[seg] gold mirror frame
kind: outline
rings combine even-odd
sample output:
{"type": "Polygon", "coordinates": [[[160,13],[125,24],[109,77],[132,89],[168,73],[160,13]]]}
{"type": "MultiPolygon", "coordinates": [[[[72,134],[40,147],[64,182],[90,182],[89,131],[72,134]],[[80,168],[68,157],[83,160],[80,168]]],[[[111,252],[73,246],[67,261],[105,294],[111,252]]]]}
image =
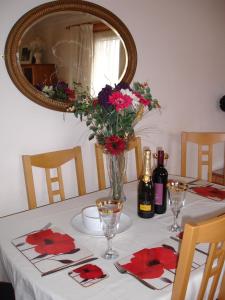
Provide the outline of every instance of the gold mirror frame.
{"type": "Polygon", "coordinates": [[[13,82],[22,93],[31,100],[40,105],[53,110],[60,111],[67,111],[69,104],[52,99],[45,96],[33,86],[27,80],[23,75],[18,60],[18,55],[19,43],[26,30],[41,18],[55,12],[70,11],[79,11],[91,14],[104,20],[117,31],[124,43],[127,53],[127,67],[124,75],[121,81],[130,83],[136,70],[137,60],[137,53],[135,43],[131,34],[126,26],[118,17],[108,10],[103,7],[96,4],[81,0],[65,0],[61,1],[55,1],[46,3],[38,6],[29,11],[25,14],[15,23],[8,36],[5,48],[5,61],[7,70],[13,82]]]}

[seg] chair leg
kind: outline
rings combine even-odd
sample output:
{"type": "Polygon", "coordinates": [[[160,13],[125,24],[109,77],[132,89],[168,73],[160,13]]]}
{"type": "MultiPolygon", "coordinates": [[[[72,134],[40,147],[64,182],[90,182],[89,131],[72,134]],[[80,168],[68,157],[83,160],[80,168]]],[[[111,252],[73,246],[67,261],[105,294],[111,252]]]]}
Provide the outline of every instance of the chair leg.
{"type": "Polygon", "coordinates": [[[11,283],[7,282],[0,282],[0,299],[5,300],[15,300],[15,296],[13,287],[11,283]]]}

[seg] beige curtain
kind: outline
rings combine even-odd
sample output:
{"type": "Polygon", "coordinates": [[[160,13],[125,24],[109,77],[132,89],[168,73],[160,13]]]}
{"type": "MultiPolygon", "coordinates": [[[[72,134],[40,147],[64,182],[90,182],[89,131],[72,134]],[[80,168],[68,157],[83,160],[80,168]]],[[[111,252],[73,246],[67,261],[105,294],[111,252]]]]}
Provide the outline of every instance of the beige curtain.
{"type": "Polygon", "coordinates": [[[93,50],[93,25],[82,25],[74,27],[71,27],[70,31],[70,38],[72,42],[70,44],[70,54],[69,61],[70,59],[69,80],[69,84],[72,85],[73,81],[79,82],[84,86],[90,87],[91,83],[91,72],[92,68],[93,50]]]}
{"type": "Polygon", "coordinates": [[[101,89],[107,84],[112,85],[112,86],[118,82],[120,70],[120,38],[112,31],[107,31],[94,34],[94,54],[92,74],[92,78],[91,83],[92,93],[96,96],[101,89]]]}
{"type": "Polygon", "coordinates": [[[54,57],[54,61],[57,67],[57,73],[58,79],[64,81],[69,84],[69,88],[73,88],[73,81],[79,82],[84,86],[90,87],[91,83],[91,75],[93,55],[93,25],[81,25],[79,26],[75,26],[70,28],[70,30],[64,30],[64,32],[58,34],[58,39],[52,48],[52,52],[54,57]]]}

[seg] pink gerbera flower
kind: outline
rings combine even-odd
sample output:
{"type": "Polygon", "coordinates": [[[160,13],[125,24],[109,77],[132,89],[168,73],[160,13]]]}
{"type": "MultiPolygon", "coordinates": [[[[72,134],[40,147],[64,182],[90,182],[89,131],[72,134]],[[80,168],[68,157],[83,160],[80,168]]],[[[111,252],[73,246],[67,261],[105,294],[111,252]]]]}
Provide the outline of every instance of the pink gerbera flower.
{"type": "Polygon", "coordinates": [[[123,95],[121,92],[117,91],[118,92],[114,92],[110,97],[109,95],[109,103],[110,103],[115,106],[115,108],[117,112],[124,109],[130,107],[128,106],[132,105],[132,99],[131,97],[127,95],[123,95]]]}

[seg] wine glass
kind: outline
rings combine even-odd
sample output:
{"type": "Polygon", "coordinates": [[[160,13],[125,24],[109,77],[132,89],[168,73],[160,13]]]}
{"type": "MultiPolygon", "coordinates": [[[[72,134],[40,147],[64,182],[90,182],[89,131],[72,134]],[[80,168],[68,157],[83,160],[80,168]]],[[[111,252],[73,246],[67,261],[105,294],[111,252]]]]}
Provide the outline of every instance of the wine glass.
{"type": "Polygon", "coordinates": [[[102,257],[106,259],[114,259],[118,257],[119,255],[116,251],[112,249],[112,239],[116,234],[119,224],[120,217],[123,206],[123,201],[121,200],[105,199],[97,199],[96,202],[100,218],[101,226],[103,230],[105,236],[107,240],[107,248],[105,252],[102,257]]]}
{"type": "Polygon", "coordinates": [[[185,203],[186,192],[187,188],[187,184],[184,183],[180,181],[174,180],[170,180],[167,185],[168,189],[168,194],[169,204],[171,208],[173,214],[174,220],[172,225],[170,227],[169,225],[169,230],[173,232],[177,232],[181,231],[181,227],[179,226],[177,222],[178,216],[181,210],[185,203]]]}

